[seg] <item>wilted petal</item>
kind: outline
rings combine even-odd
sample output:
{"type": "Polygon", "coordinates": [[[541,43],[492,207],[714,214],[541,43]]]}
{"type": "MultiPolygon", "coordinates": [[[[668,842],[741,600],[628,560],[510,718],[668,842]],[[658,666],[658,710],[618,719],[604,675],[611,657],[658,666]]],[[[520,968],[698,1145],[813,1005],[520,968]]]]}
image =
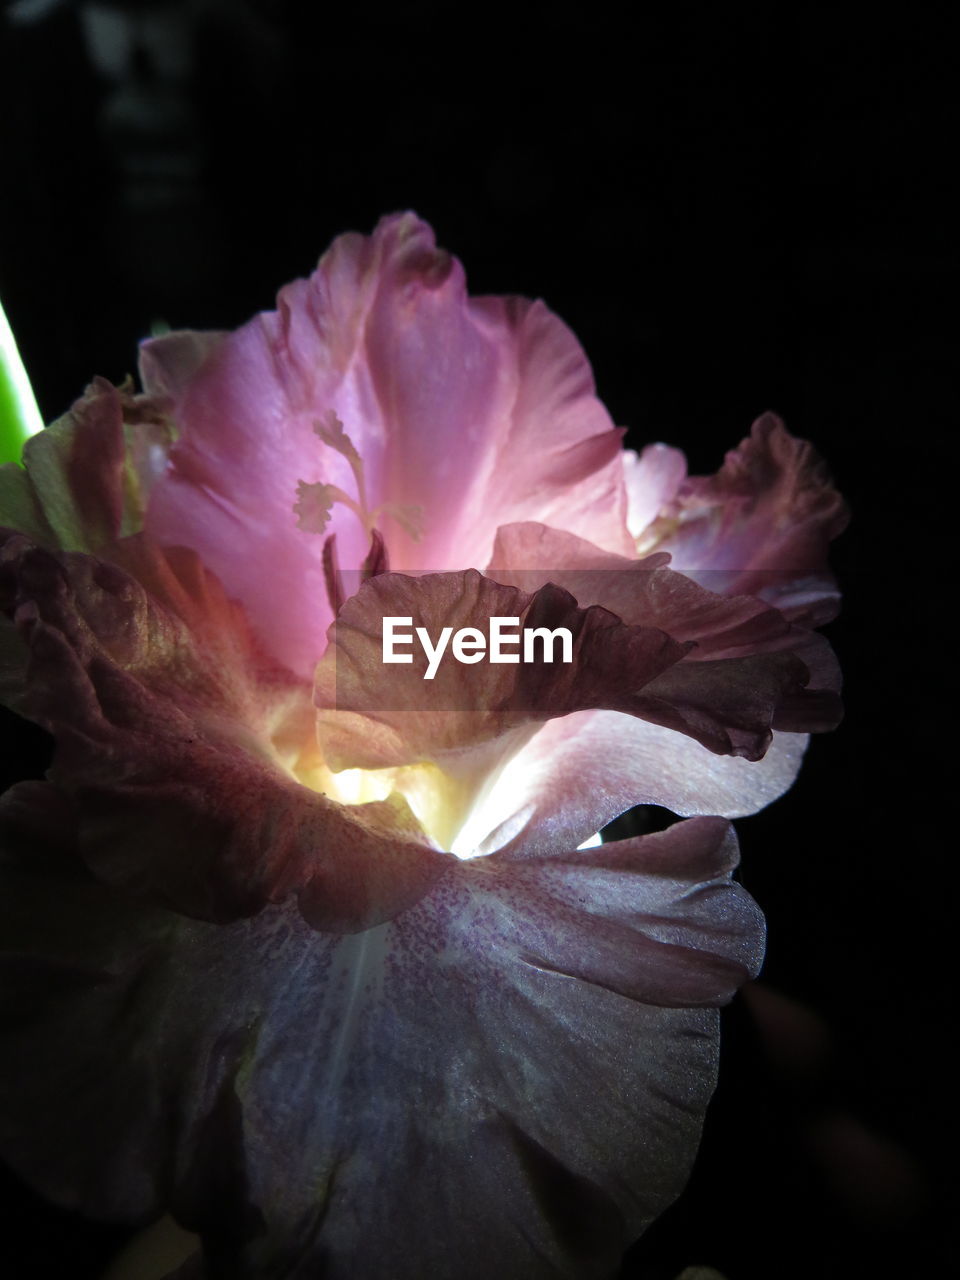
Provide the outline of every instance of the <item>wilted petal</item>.
{"type": "MultiPolygon", "coordinates": [[[[798,654],[784,649],[754,656],[678,664],[650,682],[642,692],[643,718],[689,735],[713,751],[759,761],[771,743],[773,728],[799,733],[821,732],[835,728],[842,716],[842,706],[836,689],[817,686],[809,666],[798,654]]],[[[812,637],[811,646],[817,656],[829,647],[818,637],[812,637]]]]}
{"type": "Polygon", "coordinates": [[[259,910],[266,903],[297,893],[305,915],[319,928],[363,928],[413,902],[445,867],[399,800],[347,809],[300,785],[280,754],[283,737],[310,741],[309,692],[258,653],[242,615],[190,552],[163,552],[136,538],[113,548],[137,574],[80,553],[49,553],[14,535],[4,546],[1,603],[21,643],[7,657],[23,667],[4,676],[4,688],[21,683],[14,707],[52,732],[58,745],[51,776],[76,802],[80,853],[100,878],[139,896],[147,896],[200,918],[224,920],[259,910]]]}
{"type": "Polygon", "coordinates": [[[150,451],[164,455],[171,434],[159,403],[149,397],[131,395],[99,377],[63,417],[25,442],[22,467],[11,463],[0,468],[0,523],[17,530],[45,547],[75,550],[98,551],[137,522],[155,463],[150,451]]]}
{"type": "Polygon", "coordinates": [[[289,909],[270,908],[255,919],[217,927],[122,903],[52,854],[20,854],[7,864],[0,908],[21,976],[36,977],[40,1004],[3,1010],[0,1080],[37,1109],[37,1131],[28,1147],[3,1131],[7,1155],[24,1175],[84,1211],[144,1217],[169,1200],[183,1225],[204,1231],[213,1274],[262,1278],[323,1273],[329,1280],[523,1277],[607,1277],[627,1244],[680,1190],[693,1154],[716,1067],[716,1005],[757,966],[762,931],[755,906],[729,878],[737,848],[725,822],[699,818],[658,835],[542,860],[481,859],[461,864],[415,906],[388,924],[344,940],[316,936],[289,909]],[[6,907],[33,895],[49,934],[6,907]],[[414,1250],[397,1247],[428,1213],[414,1250]],[[20,1062],[42,1064],[25,1076],[20,1062]]]}
{"type": "MultiPolygon", "coordinates": [[[[174,335],[144,344],[144,384],[171,397],[181,437],[172,455],[173,468],[154,493],[146,526],[162,543],[192,546],[246,608],[257,631],[276,657],[302,675],[310,676],[332,615],[324,588],[321,539],[299,531],[292,510],[298,484],[331,484],[353,494],[353,476],[345,456],[317,441],[314,421],[334,411],[363,461],[370,510],[389,503],[382,522],[393,568],[456,569],[486,565],[497,526],[510,520],[552,518],[613,551],[629,552],[618,432],[595,396],[589,364],[571,332],[539,302],[467,298],[462,267],[436,246],[431,230],[410,214],[384,219],[372,237],[344,236],[335,242],[309,280],[296,282],[280,292],[277,312],[263,314],[212,347],[199,368],[183,355],[183,339],[174,335]],[[419,543],[390,511],[413,508],[423,513],[423,533],[419,543]]],[[[333,508],[330,525],[343,567],[356,569],[365,557],[370,536],[347,507],[333,508]]]]}
{"type": "MultiPolygon", "coordinates": [[[[772,726],[802,731],[825,727],[840,715],[834,694],[807,688],[812,673],[788,647],[790,629],[776,613],[753,601],[727,602],[670,573],[663,591],[657,571],[637,574],[637,596],[651,600],[651,625],[629,625],[601,606],[581,609],[567,592],[550,584],[531,594],[470,572],[413,578],[389,573],[368,581],[345,605],[331,633],[331,646],[318,668],[315,699],[320,710],[318,730],[324,754],[332,768],[376,768],[431,760],[450,769],[465,759],[465,751],[523,727],[591,708],[624,711],[694,737],[712,750],[759,760],[770,743],[772,726]],[[436,641],[444,628],[472,627],[485,634],[492,616],[520,617],[520,627],[568,627],[574,638],[572,663],[462,664],[448,654],[431,681],[424,679],[427,661],[414,640],[412,664],[399,667],[383,663],[383,618],[410,617],[436,641]],[[747,644],[737,644],[737,656],[709,658],[697,661],[693,640],[677,641],[657,624],[671,617],[709,639],[710,617],[724,635],[721,652],[734,635],[739,642],[759,630],[765,640],[758,654],[747,644]],[[676,611],[688,592],[697,597],[691,609],[676,611]],[[671,577],[681,583],[679,595],[669,586],[671,577]]],[[[626,575],[617,572],[612,577],[618,591],[626,575]]]]}
{"type": "Polygon", "coordinates": [[[375,768],[427,761],[450,764],[465,752],[517,729],[588,707],[609,705],[632,710],[643,687],[684,655],[685,647],[654,627],[630,627],[602,608],[581,609],[567,592],[549,585],[532,594],[497,583],[472,570],[456,574],[433,574],[417,578],[389,572],[369,580],[345,604],[331,631],[331,645],[317,670],[315,700],[319,709],[318,730],[323,754],[333,768],[375,768]],[[383,618],[410,617],[436,641],[445,628],[454,633],[469,626],[486,635],[491,617],[519,618],[519,629],[567,627],[572,636],[572,663],[518,662],[463,664],[448,651],[429,681],[426,653],[414,640],[410,665],[391,665],[383,662],[383,618]]]}
{"type": "Polygon", "coordinates": [[[686,660],[745,656],[791,646],[791,637],[798,640],[806,634],[790,626],[778,611],[753,597],[720,595],[667,566],[667,555],[653,555],[641,560],[612,555],[565,531],[534,523],[506,525],[498,531],[487,576],[532,593],[550,581],[570,592],[583,608],[598,604],[630,624],[658,628],[683,643],[693,643],[686,660]]]}
{"type": "Polygon", "coordinates": [[[169,333],[161,337],[146,341],[141,345],[140,366],[144,382],[150,386],[152,393],[172,403],[180,398],[185,387],[230,335],[226,332],[181,330],[169,333]]]}
{"type": "Polygon", "coordinates": [[[844,529],[848,513],[819,456],[808,442],[793,437],[774,414],[765,414],[754,423],[749,437],[727,455],[722,469],[713,477],[689,477],[660,517],[639,540],[642,549],[670,552],[672,566],[714,588],[732,594],[755,594],[772,603],[793,619],[818,625],[835,615],[840,595],[827,568],[828,543],[844,529]]]}
{"type": "MultiPolygon", "coordinates": [[[[677,705],[701,705],[690,724],[711,720],[700,733],[670,713],[652,712],[649,719],[688,732],[713,750],[759,757],[765,738],[762,725],[802,733],[834,729],[841,716],[839,666],[827,640],[807,628],[788,621],[781,612],[755,597],[717,594],[685,575],[666,567],[667,555],[658,553],[636,562],[612,555],[572,535],[529,522],[499,529],[489,576],[533,591],[551,581],[571,592],[582,607],[598,603],[633,625],[654,626],[691,647],[681,660],[683,667],[648,686],[646,693],[677,705]],[[784,681],[789,658],[807,673],[790,689],[784,681]],[[750,741],[745,752],[738,749],[744,743],[726,730],[736,724],[747,731],[750,741]],[[733,702],[739,700],[742,719],[738,721],[733,702]],[[769,691],[765,698],[757,698],[764,687],[769,691]],[[524,567],[500,569],[496,565],[524,567]]],[[[697,578],[723,588],[724,573],[701,573],[697,578]]]]}

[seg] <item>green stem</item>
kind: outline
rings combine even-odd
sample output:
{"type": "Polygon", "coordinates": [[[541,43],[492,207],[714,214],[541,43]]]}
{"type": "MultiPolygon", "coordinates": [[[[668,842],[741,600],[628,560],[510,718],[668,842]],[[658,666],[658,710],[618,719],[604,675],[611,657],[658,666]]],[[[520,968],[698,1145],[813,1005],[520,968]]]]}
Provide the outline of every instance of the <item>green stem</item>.
{"type": "Polygon", "coordinates": [[[24,442],[43,428],[43,421],[25,368],[20,357],[13,334],[0,304],[0,462],[19,462],[24,442]]]}

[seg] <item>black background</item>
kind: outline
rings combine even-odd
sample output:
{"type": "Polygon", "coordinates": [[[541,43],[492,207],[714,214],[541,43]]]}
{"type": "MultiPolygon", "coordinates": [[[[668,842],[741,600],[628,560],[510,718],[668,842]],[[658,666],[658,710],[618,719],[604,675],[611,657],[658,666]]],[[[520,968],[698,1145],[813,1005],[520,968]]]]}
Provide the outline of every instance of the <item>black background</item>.
{"type": "MultiPolygon", "coordinates": [[[[67,5],[36,24],[0,29],[3,197],[0,212],[0,289],[48,421],[64,410],[95,372],[117,381],[135,369],[135,343],[159,317],[174,327],[233,327],[270,303],[279,284],[308,272],[335,233],[371,229],[382,212],[414,207],[466,265],[472,292],[541,295],[575,330],[593,361],[600,394],[635,446],[656,438],[685,448],[693,471],[713,471],[761,410],[773,409],[825,454],[854,513],[835,560],[848,603],[830,632],[847,674],[847,720],[835,735],[815,742],[794,791],[763,814],[740,823],[744,881],[769,916],[769,957],[760,987],[729,1010],[721,1081],[690,1188],[626,1260],[624,1275],[670,1280],[687,1264],[712,1264],[732,1280],[766,1277],[913,1277],[947,1270],[956,1248],[946,1231],[955,1083],[948,939],[955,920],[947,874],[953,860],[939,821],[952,802],[946,747],[955,629],[946,617],[956,570],[946,531],[956,504],[947,374],[958,263],[948,202],[956,109],[947,37],[929,18],[803,12],[789,31],[717,6],[634,17],[605,4],[450,7],[419,2],[362,11],[265,3],[198,6],[190,73],[175,81],[141,50],[127,74],[143,109],[119,112],[116,88],[92,67],[76,8],[67,5]]],[[[8,1241],[27,1249],[23,1275],[95,1275],[123,1233],[85,1226],[48,1208],[10,1181],[8,1241]]],[[[5,766],[9,778],[37,768],[38,739],[21,731],[5,766]]]]}

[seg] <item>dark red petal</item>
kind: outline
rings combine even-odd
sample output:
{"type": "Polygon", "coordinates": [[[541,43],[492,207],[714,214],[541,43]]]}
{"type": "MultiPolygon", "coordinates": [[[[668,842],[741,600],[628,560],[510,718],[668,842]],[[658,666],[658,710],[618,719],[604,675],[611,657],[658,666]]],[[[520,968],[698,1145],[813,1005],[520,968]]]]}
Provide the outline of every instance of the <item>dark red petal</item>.
{"type": "MultiPolygon", "coordinates": [[[[770,742],[772,726],[798,730],[824,727],[838,718],[837,700],[809,690],[811,671],[789,648],[794,639],[815,652],[807,632],[789,627],[776,612],[754,602],[724,601],[687,582],[674,591],[670,571],[654,570],[636,575],[638,598],[625,601],[636,617],[650,617],[652,625],[628,625],[600,605],[580,608],[569,593],[549,583],[531,594],[471,572],[414,578],[388,573],[368,582],[347,602],[330,634],[331,644],[317,671],[318,732],[325,757],[332,768],[379,767],[423,761],[443,762],[445,769],[464,769],[472,749],[552,719],[595,708],[625,712],[689,735],[713,751],[760,759],[770,742]],[[486,634],[491,616],[520,617],[522,627],[568,628],[574,638],[572,662],[463,665],[449,651],[428,681],[426,657],[414,638],[409,666],[383,663],[383,618],[410,617],[435,641],[445,628],[473,627],[486,634]],[[660,621],[702,638],[683,642],[661,630],[660,621]],[[698,660],[700,643],[705,650],[748,655],[698,660]]],[[[613,580],[617,591],[635,577],[618,571],[613,580]]]]}
{"type": "Polygon", "coordinates": [[[741,656],[775,647],[791,628],[779,612],[754,597],[721,595],[667,566],[668,556],[660,553],[638,561],[610,554],[571,534],[535,522],[502,526],[498,531],[488,575],[497,581],[509,583],[531,593],[550,581],[568,590],[582,607],[599,604],[629,624],[658,628],[680,642],[696,642],[687,660],[741,656]]]}
{"type": "Polygon", "coordinates": [[[595,705],[631,710],[638,690],[682,657],[686,648],[655,628],[629,627],[603,608],[579,609],[570,594],[550,585],[531,595],[471,571],[415,577],[389,573],[369,580],[346,602],[330,633],[330,646],[318,667],[315,690],[321,748],[331,768],[360,767],[372,768],[423,761],[450,762],[470,749],[522,728],[595,705]],[[467,666],[448,651],[431,680],[426,679],[427,659],[417,640],[409,647],[413,660],[408,666],[383,662],[383,618],[410,617],[436,641],[443,629],[473,627],[487,634],[490,617],[519,617],[521,628],[567,628],[573,636],[573,662],[495,664],[487,660],[467,666]]]}

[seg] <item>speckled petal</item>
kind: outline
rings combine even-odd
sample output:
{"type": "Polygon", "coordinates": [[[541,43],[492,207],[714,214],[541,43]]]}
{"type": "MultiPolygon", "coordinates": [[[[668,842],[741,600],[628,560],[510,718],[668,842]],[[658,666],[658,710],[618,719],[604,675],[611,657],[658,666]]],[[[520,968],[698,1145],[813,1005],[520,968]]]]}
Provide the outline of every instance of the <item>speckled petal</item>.
{"type": "Polygon", "coordinates": [[[698,818],[658,835],[549,859],[488,858],[461,863],[414,907],[379,928],[341,939],[316,935],[289,908],[271,907],[254,919],[216,927],[117,899],[62,853],[6,838],[1,968],[19,972],[21,997],[9,1005],[10,982],[0,982],[0,1095],[19,1109],[14,1119],[0,1106],[0,1137],[5,1155],[28,1180],[85,1212],[141,1219],[170,1206],[182,1224],[205,1235],[209,1275],[251,1280],[323,1275],[329,1280],[483,1280],[494,1275],[602,1280],[614,1271],[622,1251],[681,1190],[717,1069],[717,1005],[757,966],[763,931],[755,906],[730,878],[737,846],[725,822],[698,818]],[[22,1110],[34,1114],[34,1133],[23,1140],[22,1110]],[[42,910],[32,922],[21,908],[32,897],[42,910]],[[415,1248],[396,1247],[419,1222],[415,1248]]]}
{"type": "Polygon", "coordinates": [[[713,814],[734,818],[756,813],[784,793],[796,779],[808,741],[806,734],[774,732],[768,750],[760,761],[716,754],[689,737],[668,728],[616,712],[590,710],[545,725],[513,757],[508,768],[495,780],[473,818],[471,833],[477,851],[484,853],[503,848],[545,853],[559,846],[579,844],[635,805],[656,804],[684,817],[713,814]]]}

